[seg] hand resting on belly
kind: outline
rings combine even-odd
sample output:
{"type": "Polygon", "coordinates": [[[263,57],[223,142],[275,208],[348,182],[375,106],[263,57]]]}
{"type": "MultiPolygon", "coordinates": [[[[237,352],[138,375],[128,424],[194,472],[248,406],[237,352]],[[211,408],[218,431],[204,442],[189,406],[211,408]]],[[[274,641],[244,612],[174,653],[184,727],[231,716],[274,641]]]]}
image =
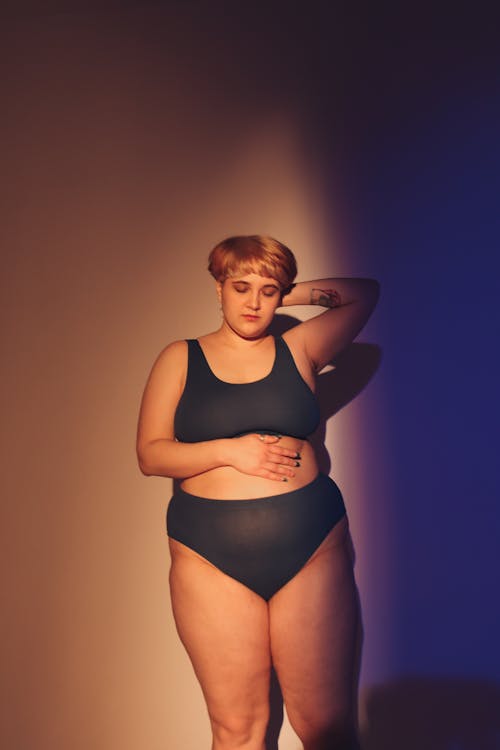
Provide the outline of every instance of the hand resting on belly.
{"type": "Polygon", "coordinates": [[[248,499],[282,494],[304,486],[313,480],[319,471],[313,449],[307,441],[293,437],[268,435],[249,434],[241,437],[228,439],[226,448],[227,456],[227,465],[215,468],[183,480],[181,486],[186,492],[203,497],[225,500],[238,499],[248,499]]]}

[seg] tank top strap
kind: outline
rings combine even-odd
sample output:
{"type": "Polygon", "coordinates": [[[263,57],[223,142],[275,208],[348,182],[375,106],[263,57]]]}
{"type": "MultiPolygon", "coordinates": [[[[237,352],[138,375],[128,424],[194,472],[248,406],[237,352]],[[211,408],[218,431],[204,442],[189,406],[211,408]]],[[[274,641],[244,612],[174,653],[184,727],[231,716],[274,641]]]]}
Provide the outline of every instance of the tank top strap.
{"type": "Polygon", "coordinates": [[[203,377],[203,373],[208,373],[212,378],[214,377],[202,348],[197,339],[187,339],[186,341],[188,345],[188,376],[199,378],[203,377]]]}
{"type": "Polygon", "coordinates": [[[275,338],[276,355],[276,359],[277,363],[287,365],[285,364],[292,365],[293,369],[296,369],[295,361],[291,352],[286,342],[281,335],[275,338]]]}
{"type": "Polygon", "coordinates": [[[281,336],[276,338],[276,347],[277,355],[276,359],[278,364],[285,368],[288,368],[288,372],[292,372],[302,383],[306,385],[308,391],[311,391],[310,387],[304,379],[298,368],[293,355],[286,341],[281,336]]]}

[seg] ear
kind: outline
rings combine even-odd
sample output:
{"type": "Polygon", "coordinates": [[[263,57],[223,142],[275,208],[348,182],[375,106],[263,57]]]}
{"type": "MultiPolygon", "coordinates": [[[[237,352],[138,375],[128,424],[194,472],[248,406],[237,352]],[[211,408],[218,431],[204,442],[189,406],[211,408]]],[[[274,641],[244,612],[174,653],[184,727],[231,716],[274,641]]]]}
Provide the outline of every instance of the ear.
{"type": "Polygon", "coordinates": [[[223,282],[219,281],[216,281],[216,291],[219,302],[220,304],[221,300],[222,292],[222,288],[223,282]]]}

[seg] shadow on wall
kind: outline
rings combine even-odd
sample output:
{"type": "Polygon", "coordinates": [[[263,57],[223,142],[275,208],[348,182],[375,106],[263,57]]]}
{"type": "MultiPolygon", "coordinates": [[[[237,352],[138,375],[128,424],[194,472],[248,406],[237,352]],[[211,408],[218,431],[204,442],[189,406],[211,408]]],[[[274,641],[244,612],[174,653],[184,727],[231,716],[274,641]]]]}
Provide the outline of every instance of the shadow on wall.
{"type": "Polygon", "coordinates": [[[388,684],[366,689],[365,702],[366,725],[362,734],[363,750],[441,750],[500,750],[500,685],[492,681],[455,678],[409,677],[388,684]]]}

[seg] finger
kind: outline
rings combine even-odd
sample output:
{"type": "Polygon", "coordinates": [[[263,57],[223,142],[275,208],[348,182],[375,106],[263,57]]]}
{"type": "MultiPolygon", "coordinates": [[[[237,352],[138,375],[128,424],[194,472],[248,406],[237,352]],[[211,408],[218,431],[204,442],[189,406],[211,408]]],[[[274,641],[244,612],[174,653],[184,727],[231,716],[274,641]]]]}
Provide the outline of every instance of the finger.
{"type": "Polygon", "coordinates": [[[281,439],[281,435],[271,435],[266,434],[262,435],[259,435],[259,439],[267,444],[271,443],[275,443],[279,441],[281,439]]]}
{"type": "Polygon", "coordinates": [[[268,479],[274,480],[280,482],[288,482],[289,478],[288,477],[281,474],[279,474],[269,470],[263,470],[260,475],[265,478],[268,479]]]}
{"type": "Polygon", "coordinates": [[[289,449],[283,448],[280,446],[271,445],[268,450],[271,453],[278,455],[286,456],[292,458],[301,460],[301,455],[297,451],[289,449]]]}
{"type": "Polygon", "coordinates": [[[298,460],[286,457],[279,454],[273,453],[268,456],[267,460],[272,463],[287,466],[299,467],[300,463],[298,460]]]}
{"type": "Polygon", "coordinates": [[[265,464],[265,468],[272,473],[288,477],[295,477],[295,471],[287,466],[279,464],[274,464],[270,463],[266,465],[265,464]]]}

